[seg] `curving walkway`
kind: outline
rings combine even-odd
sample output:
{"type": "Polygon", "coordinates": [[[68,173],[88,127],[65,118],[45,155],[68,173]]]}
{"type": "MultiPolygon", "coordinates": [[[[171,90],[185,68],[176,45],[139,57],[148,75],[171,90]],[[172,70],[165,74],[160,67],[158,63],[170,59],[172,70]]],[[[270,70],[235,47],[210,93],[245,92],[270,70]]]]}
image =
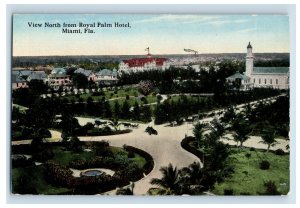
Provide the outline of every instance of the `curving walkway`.
{"type": "MultiPolygon", "coordinates": [[[[187,128],[192,129],[192,124],[175,127],[166,127],[163,125],[154,125],[151,122],[149,125],[153,126],[158,132],[158,135],[149,135],[144,131],[148,124],[147,124],[140,124],[138,129],[134,129],[131,133],[119,135],[108,136],[86,137],[79,137],[81,141],[96,141],[107,140],[112,146],[116,146],[121,147],[125,144],[133,146],[141,149],[149,153],[153,158],[155,163],[154,168],[146,177],[136,182],[135,183],[134,194],[138,195],[142,195],[147,194],[147,192],[152,186],[150,182],[152,178],[159,178],[162,176],[159,170],[162,166],[166,166],[170,163],[179,168],[185,167],[195,161],[199,161],[197,157],[181,148],[180,142],[185,135],[187,128]]],[[[87,122],[91,122],[91,119],[83,118],[78,118],[80,124],[82,125],[87,122]]],[[[110,194],[114,194],[113,190],[110,194]]]]}

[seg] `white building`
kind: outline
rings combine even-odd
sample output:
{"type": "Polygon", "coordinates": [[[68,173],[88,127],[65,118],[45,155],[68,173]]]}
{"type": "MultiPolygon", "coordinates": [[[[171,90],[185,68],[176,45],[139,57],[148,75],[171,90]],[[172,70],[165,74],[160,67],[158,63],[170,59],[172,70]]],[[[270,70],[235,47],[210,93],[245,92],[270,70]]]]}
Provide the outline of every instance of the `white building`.
{"type": "Polygon", "coordinates": [[[252,47],[250,43],[250,41],[247,47],[246,64],[246,69],[244,75],[237,73],[225,79],[230,83],[239,82],[240,82],[240,89],[243,90],[247,90],[254,87],[259,87],[257,88],[263,87],[268,88],[285,89],[289,89],[289,67],[255,67],[254,64],[254,57],[252,51],[252,47]]]}
{"type": "Polygon", "coordinates": [[[289,67],[255,67],[253,63],[254,61],[254,57],[252,53],[252,47],[250,43],[250,41],[247,47],[246,66],[246,70],[245,75],[249,77],[250,79],[250,83],[253,84],[253,87],[269,87],[279,89],[289,89],[289,67]]]}
{"type": "Polygon", "coordinates": [[[118,81],[117,74],[117,70],[115,69],[111,70],[107,69],[104,69],[95,74],[95,78],[94,81],[101,85],[112,85],[117,83],[118,81]]]}
{"type": "Polygon", "coordinates": [[[140,72],[148,70],[164,70],[169,68],[170,66],[170,64],[166,58],[153,58],[150,56],[146,58],[138,58],[134,59],[124,60],[119,64],[119,72],[122,73],[140,72]]]}

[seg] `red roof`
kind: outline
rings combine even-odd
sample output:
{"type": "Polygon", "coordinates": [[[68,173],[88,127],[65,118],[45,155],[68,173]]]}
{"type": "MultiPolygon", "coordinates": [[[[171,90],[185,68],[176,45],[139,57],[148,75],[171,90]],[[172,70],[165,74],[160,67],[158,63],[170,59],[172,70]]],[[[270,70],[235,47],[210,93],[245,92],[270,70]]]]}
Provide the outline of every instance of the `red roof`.
{"type": "Polygon", "coordinates": [[[156,66],[162,66],[165,61],[166,63],[167,59],[165,58],[138,58],[134,59],[124,60],[123,61],[126,65],[127,63],[129,67],[139,67],[143,66],[148,63],[151,62],[155,61],[156,62],[156,66]]]}

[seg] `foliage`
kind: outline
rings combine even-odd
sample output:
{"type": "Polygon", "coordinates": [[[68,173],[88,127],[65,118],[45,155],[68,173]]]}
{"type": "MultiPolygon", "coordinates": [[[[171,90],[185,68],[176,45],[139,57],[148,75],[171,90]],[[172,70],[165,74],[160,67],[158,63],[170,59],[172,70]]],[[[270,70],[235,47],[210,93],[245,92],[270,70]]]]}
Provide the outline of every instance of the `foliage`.
{"type": "Polygon", "coordinates": [[[74,86],[78,89],[84,88],[83,89],[87,88],[88,84],[88,80],[86,76],[84,74],[80,73],[74,73],[72,77],[72,81],[74,86]]]}
{"type": "Polygon", "coordinates": [[[142,94],[146,96],[153,90],[154,86],[153,82],[149,80],[143,80],[141,81],[140,81],[138,85],[139,85],[139,89],[142,94]]]}
{"type": "Polygon", "coordinates": [[[270,167],[270,163],[268,161],[264,160],[260,162],[260,169],[264,170],[268,170],[270,167]]]}
{"type": "Polygon", "coordinates": [[[264,182],[264,185],[266,189],[264,193],[261,194],[265,195],[278,195],[282,194],[277,190],[277,187],[274,181],[269,180],[269,181],[264,182]]]}

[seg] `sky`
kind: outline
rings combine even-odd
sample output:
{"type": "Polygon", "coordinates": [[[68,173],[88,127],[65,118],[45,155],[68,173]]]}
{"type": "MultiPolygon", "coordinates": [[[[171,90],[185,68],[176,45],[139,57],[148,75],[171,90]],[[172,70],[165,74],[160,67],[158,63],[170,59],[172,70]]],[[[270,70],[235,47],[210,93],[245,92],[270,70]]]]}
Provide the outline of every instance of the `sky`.
{"type": "Polygon", "coordinates": [[[39,56],[62,55],[139,55],[146,54],[145,48],[150,47],[150,54],[185,54],[184,49],[192,49],[197,51],[201,54],[208,53],[245,53],[249,40],[253,48],[253,53],[276,52],[289,52],[289,17],[286,15],[215,15],[179,14],[143,15],[137,14],[133,15],[85,14],[14,14],[13,19],[13,56],[39,56]],[[78,27],[80,22],[86,24],[103,24],[126,23],[130,23],[130,28],[110,27],[91,27],[94,33],[84,33],[84,27],[78,27]],[[76,24],[76,28],[67,27],[69,29],[81,29],[82,33],[78,34],[72,33],[63,33],[63,23],[72,24],[76,24]],[[62,27],[45,27],[45,23],[55,24],[59,23],[62,27]],[[29,27],[30,22],[43,25],[40,27],[29,27]]]}

